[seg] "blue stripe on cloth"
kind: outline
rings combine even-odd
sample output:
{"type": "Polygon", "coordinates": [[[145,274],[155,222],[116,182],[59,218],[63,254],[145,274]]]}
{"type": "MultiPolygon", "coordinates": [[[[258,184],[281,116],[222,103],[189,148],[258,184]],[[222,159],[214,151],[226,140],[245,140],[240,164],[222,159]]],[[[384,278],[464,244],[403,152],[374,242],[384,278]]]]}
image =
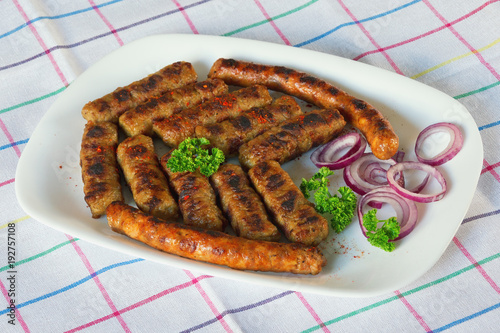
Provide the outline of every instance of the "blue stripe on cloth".
{"type": "Polygon", "coordinates": [[[455,326],[463,323],[467,321],[489,312],[497,309],[500,308],[500,303],[497,303],[497,304],[465,317],[450,323],[439,328],[435,329],[432,330],[433,333],[441,332],[445,330],[449,329],[455,326]]]}
{"type": "Polygon", "coordinates": [[[22,140],[15,142],[11,143],[1,146],[0,147],[0,151],[9,148],[23,144],[27,143],[30,140],[28,139],[24,139],[26,140],[22,140]]]}
{"type": "Polygon", "coordinates": [[[415,0],[408,3],[395,8],[386,12],[381,13],[358,21],[354,21],[342,24],[316,37],[295,45],[295,47],[300,47],[314,42],[325,37],[342,28],[348,26],[369,21],[386,16],[393,13],[422,1],[423,0],[415,0]]]}
{"type": "MultiPolygon", "coordinates": [[[[15,308],[19,309],[26,306],[54,296],[62,293],[66,291],[74,288],[82,284],[96,276],[100,274],[110,270],[118,267],[132,264],[138,262],[142,261],[145,259],[138,258],[132,260],[121,262],[111,265],[105,267],[71,284],[59,289],[25,302],[19,303],[15,308]]],[[[0,311],[0,315],[5,314],[11,310],[8,307],[7,309],[0,311]]]]}
{"type": "Polygon", "coordinates": [[[10,35],[35,22],[45,19],[51,20],[56,19],[64,18],[68,17],[82,13],[93,10],[96,8],[100,8],[119,2],[124,1],[122,0],[114,0],[98,5],[96,5],[95,8],[93,7],[86,8],[79,10],[63,14],[52,16],[41,16],[31,20],[5,33],[1,35],[0,34],[0,39],[1,39],[10,35]]]}

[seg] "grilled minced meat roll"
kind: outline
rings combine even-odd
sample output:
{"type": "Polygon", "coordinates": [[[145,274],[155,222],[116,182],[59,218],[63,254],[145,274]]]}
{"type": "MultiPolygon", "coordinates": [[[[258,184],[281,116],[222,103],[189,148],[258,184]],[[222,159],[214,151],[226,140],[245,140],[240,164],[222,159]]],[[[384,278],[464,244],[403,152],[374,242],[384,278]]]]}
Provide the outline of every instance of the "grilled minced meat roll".
{"type": "Polygon", "coordinates": [[[228,92],[228,87],[222,80],[216,79],[210,79],[205,81],[192,83],[182,87],[168,91],[160,96],[153,97],[133,108],[127,111],[119,117],[119,124],[128,136],[132,136],[140,134],[151,136],[153,135],[153,119],[160,119],[167,118],[176,113],[186,108],[195,106],[211,98],[228,92]]]}
{"type": "Polygon", "coordinates": [[[221,265],[240,270],[266,271],[277,272],[288,272],[298,274],[318,274],[326,264],[326,259],[318,248],[295,243],[281,243],[246,239],[211,230],[207,230],[179,223],[166,223],[160,219],[151,216],[121,202],[114,202],[107,208],[107,218],[109,226],[112,230],[144,243],[159,250],[172,254],[191,259],[221,265]]]}
{"type": "Polygon", "coordinates": [[[310,150],[311,148],[328,142],[341,132],[346,123],[338,111],[334,109],[324,109],[320,110],[314,110],[301,115],[296,116],[280,124],[276,127],[272,128],[241,146],[239,150],[239,159],[240,163],[244,168],[249,169],[261,161],[274,160],[282,164],[295,158],[310,150]]]}
{"type": "Polygon", "coordinates": [[[223,151],[226,156],[233,156],[238,154],[238,150],[241,145],[261,134],[268,129],[296,115],[302,114],[302,110],[293,97],[285,95],[275,100],[272,104],[261,107],[255,107],[247,111],[242,112],[239,116],[222,122],[204,126],[197,126],[195,132],[197,137],[201,138],[204,137],[210,141],[211,145],[223,151]]]}
{"type": "Polygon", "coordinates": [[[85,200],[91,211],[93,218],[98,218],[104,214],[107,206],[114,201],[123,201],[120,179],[116,157],[116,149],[118,142],[118,133],[116,124],[105,122],[96,123],[92,122],[88,122],[85,126],[81,145],[80,158],[80,162],[84,187],[85,200]]]}
{"type": "Polygon", "coordinates": [[[287,172],[283,170],[278,162],[272,160],[259,163],[249,170],[248,174],[250,179],[256,190],[262,198],[268,210],[274,219],[274,223],[278,225],[288,240],[314,246],[317,245],[327,237],[329,232],[328,221],[316,212],[311,202],[306,199],[300,190],[295,184],[287,172]]]}
{"type": "Polygon", "coordinates": [[[168,168],[167,163],[171,152],[164,154],[160,160],[161,166],[167,175],[170,183],[177,196],[179,208],[185,224],[192,225],[211,230],[224,231],[227,225],[227,220],[217,205],[215,193],[209,182],[208,178],[201,174],[198,170],[194,172],[184,171],[186,172],[173,172],[168,168]]]}
{"type": "Polygon", "coordinates": [[[195,128],[198,126],[208,125],[238,116],[242,111],[247,110],[253,107],[266,105],[272,102],[272,98],[266,88],[262,86],[257,85],[238,90],[234,92],[221,95],[213,98],[195,107],[186,109],[168,118],[157,121],[153,121],[153,130],[168,146],[177,147],[184,139],[195,136],[195,128]]]}
{"type": "Polygon", "coordinates": [[[197,75],[191,63],[187,62],[177,62],[163,68],[160,70],[140,80],[134,82],[126,86],[117,88],[116,90],[97,99],[89,102],[82,108],[82,115],[85,120],[118,122],[119,116],[128,110],[136,106],[151,97],[160,95],[168,90],[174,89],[197,81],[197,75]]]}
{"type": "Polygon", "coordinates": [[[277,228],[269,219],[264,205],[260,197],[251,186],[246,174],[239,165],[231,164],[224,164],[209,178],[222,206],[222,209],[228,218],[234,231],[238,236],[249,239],[255,239],[271,241],[278,241],[281,236],[277,228]]]}
{"type": "Polygon", "coordinates": [[[143,211],[160,218],[167,219],[174,219],[178,217],[178,207],[169,189],[167,180],[161,169],[155,152],[152,138],[144,135],[138,135],[126,139],[118,145],[117,154],[118,161],[123,171],[126,180],[131,190],[134,200],[139,208],[143,211]]]}

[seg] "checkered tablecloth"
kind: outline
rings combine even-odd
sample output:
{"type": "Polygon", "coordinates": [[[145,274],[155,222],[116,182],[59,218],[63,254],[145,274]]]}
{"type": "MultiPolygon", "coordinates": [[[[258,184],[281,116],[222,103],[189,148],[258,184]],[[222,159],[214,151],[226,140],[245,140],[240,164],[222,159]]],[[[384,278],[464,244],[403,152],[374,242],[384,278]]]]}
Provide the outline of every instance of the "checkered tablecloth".
{"type": "Polygon", "coordinates": [[[500,37],[500,1],[460,0],[298,0],[282,1],[260,0],[202,0],[198,1],[168,0],[0,0],[0,332],[175,332],[179,331],[236,332],[500,332],[500,37]],[[465,105],[478,125],[484,147],[483,167],[472,203],[457,233],[441,258],[427,273],[406,287],[380,296],[368,298],[337,298],[242,283],[188,270],[178,269],[108,250],[50,228],[27,215],[18,204],[15,191],[16,165],[38,122],[62,92],[84,71],[104,56],[128,43],[146,36],[171,33],[217,35],[259,40],[333,54],[393,71],[443,91],[465,105]],[[15,284],[11,278],[8,254],[9,233],[15,236],[15,284]]]}

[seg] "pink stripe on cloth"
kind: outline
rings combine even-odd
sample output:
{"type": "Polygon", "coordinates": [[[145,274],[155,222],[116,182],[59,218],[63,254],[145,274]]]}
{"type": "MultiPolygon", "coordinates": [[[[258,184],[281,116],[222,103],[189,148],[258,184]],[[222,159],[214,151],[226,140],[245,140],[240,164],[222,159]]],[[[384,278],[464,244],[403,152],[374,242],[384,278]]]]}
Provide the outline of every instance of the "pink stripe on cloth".
{"type": "Polygon", "coordinates": [[[111,31],[117,40],[120,46],[123,46],[124,44],[114,27],[112,25],[102,13],[100,10],[92,0],[89,0],[89,2],[98,15],[100,16],[103,21],[108,27],[111,31]]]}
{"type": "Polygon", "coordinates": [[[254,1],[264,15],[265,17],[277,33],[284,42],[287,45],[291,45],[291,44],[287,38],[286,38],[282,32],[271,18],[260,2],[259,0],[254,0],[254,1]]]}
{"type": "MultiPolygon", "coordinates": [[[[500,81],[500,76],[492,66],[487,62],[485,60],[481,54],[461,36],[458,32],[429,2],[428,0],[422,0],[429,8],[446,26],[469,50],[473,52],[482,64],[494,75],[496,79],[500,81]]],[[[497,1],[489,1],[490,4],[497,1]]]]}
{"type": "Polygon", "coordinates": [[[488,2],[484,4],[467,14],[447,24],[417,36],[401,42],[381,48],[380,50],[375,50],[366,52],[355,57],[353,60],[358,60],[368,55],[376,53],[387,50],[404,45],[425,37],[440,31],[447,27],[455,24],[462,21],[475,14],[484,8],[492,3],[500,1],[500,0],[494,0],[488,2]]]}
{"type": "MultiPolygon", "coordinates": [[[[233,332],[232,330],[222,316],[205,291],[197,281],[195,284],[196,288],[212,311],[227,333],[228,332],[233,332]]],[[[188,275],[188,277],[193,280],[197,278],[190,272],[191,271],[185,270],[183,271],[188,275]]]]}
{"type": "MultiPolygon", "coordinates": [[[[125,332],[131,332],[127,325],[121,316],[117,311],[117,309],[108,294],[106,290],[100,281],[99,276],[93,276],[93,279],[111,309],[115,313],[117,313],[116,317],[121,325],[125,332]]],[[[72,242],[72,245],[80,257],[84,264],[87,269],[91,275],[95,274],[94,270],[87,258],[77,243],[78,242],[72,242]]],[[[69,235],[66,235],[69,240],[73,240],[73,237],[69,235]]]]}
{"type": "Polygon", "coordinates": [[[430,332],[432,331],[425,321],[409,303],[406,299],[399,291],[399,290],[394,291],[394,292],[412,314],[417,320],[422,327],[427,331],[425,332],[430,332]]]}
{"type": "Polygon", "coordinates": [[[195,279],[179,285],[173,287],[165,290],[161,292],[129,306],[113,313],[95,320],[93,321],[72,329],[65,333],[75,332],[79,331],[110,319],[118,315],[122,314],[140,307],[162,297],[178,291],[182,290],[195,284],[204,279],[213,277],[206,275],[202,275],[195,279]]]}
{"type": "Polygon", "coordinates": [[[322,329],[325,333],[326,332],[330,333],[330,331],[326,326],[322,320],[320,319],[318,315],[315,311],[300,292],[295,292],[296,296],[300,299],[303,304],[312,316],[322,329]]]}
{"type": "Polygon", "coordinates": [[[172,0],[174,3],[179,9],[185,18],[190,28],[194,34],[199,34],[199,33],[191,20],[187,14],[183,6],[181,6],[179,2],[175,0],[172,0]]]}
{"type": "Polygon", "coordinates": [[[500,176],[494,169],[494,168],[499,166],[500,164],[500,163],[497,163],[493,165],[489,165],[489,164],[484,158],[483,161],[483,166],[485,166],[485,168],[481,171],[481,175],[482,174],[486,172],[490,172],[495,179],[499,182],[500,182],[500,176]]]}
{"type": "Polygon", "coordinates": [[[363,32],[369,39],[376,48],[382,53],[389,63],[394,70],[399,74],[404,75],[404,74],[386,52],[381,47],[375,40],[371,35],[365,28],[362,23],[360,23],[357,19],[347,7],[343,2],[342,0],[338,0],[338,1],[342,7],[352,19],[360,28],[363,32]]]}
{"type": "Polygon", "coordinates": [[[4,122],[0,119],[0,127],[6,136],[12,146],[14,150],[18,156],[19,157],[21,156],[21,152],[19,148],[15,144],[15,142],[12,136],[8,130],[4,122]]]}
{"type": "MultiPolygon", "coordinates": [[[[32,32],[35,36],[38,42],[42,48],[49,58],[55,70],[65,86],[68,86],[69,84],[67,80],[58,65],[53,56],[36,29],[33,25],[34,24],[28,24],[32,32]]],[[[17,0],[13,0],[14,3],[20,13],[23,17],[26,23],[29,23],[30,21],[23,9],[20,5],[17,0]]]]}
{"type": "MultiPolygon", "coordinates": [[[[15,309],[15,318],[19,323],[25,332],[30,332],[30,331],[27,325],[23,319],[18,309],[16,307],[15,309]]],[[[6,300],[9,305],[12,298],[9,296],[9,292],[0,279],[0,289],[6,300]]],[[[9,317],[1,319],[8,321],[11,318],[9,317]]],[[[9,314],[5,315],[8,316],[8,315],[9,314]]]]}
{"type": "Polygon", "coordinates": [[[455,244],[462,252],[466,257],[478,270],[485,279],[493,288],[499,295],[500,293],[500,288],[486,272],[482,267],[472,256],[465,248],[457,238],[458,237],[454,237],[453,240],[455,244]]]}
{"type": "Polygon", "coordinates": [[[14,182],[15,180],[15,178],[8,180],[0,183],[0,187],[5,186],[3,185],[7,185],[14,182]]]}

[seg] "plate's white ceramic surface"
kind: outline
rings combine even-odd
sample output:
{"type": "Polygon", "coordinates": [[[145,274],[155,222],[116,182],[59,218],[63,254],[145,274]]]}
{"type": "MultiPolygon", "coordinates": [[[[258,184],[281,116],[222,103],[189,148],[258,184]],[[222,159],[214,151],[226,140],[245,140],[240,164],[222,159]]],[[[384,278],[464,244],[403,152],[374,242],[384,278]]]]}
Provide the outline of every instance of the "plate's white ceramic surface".
{"type": "MultiPolygon", "coordinates": [[[[375,67],[330,55],[269,43],[223,37],[188,35],[158,35],[135,41],[110,54],[87,70],[64,91],[43,118],[25,148],[18,165],[16,177],[16,190],[19,202],[29,215],[51,227],[101,246],[165,264],[218,276],[283,288],[327,295],[357,297],[376,295],[401,288],[419,277],[435,264],[451,241],[467,210],[476,187],[482,163],[482,144],[476,124],[466,109],[454,99],[436,90],[404,77],[375,67]],[[390,254],[370,246],[362,235],[356,220],[339,236],[331,230],[329,239],[321,245],[329,263],[318,276],[302,276],[287,274],[244,272],[193,261],[163,253],[109,230],[105,217],[96,220],[91,218],[90,212],[84,201],[78,155],[85,121],[80,112],[86,102],[158,70],[168,64],[181,60],[193,62],[201,81],[205,78],[212,63],[220,56],[286,66],[310,73],[327,80],[374,105],[388,117],[400,137],[401,147],[411,159],[415,140],[420,130],[432,123],[448,121],[459,125],[464,134],[465,142],[463,149],[456,158],[440,167],[448,181],[449,191],[442,201],[419,206],[420,219],[413,233],[397,243],[397,249],[390,254]]],[[[284,165],[298,185],[302,177],[308,178],[316,171],[307,154],[299,159],[284,165]]],[[[343,184],[341,172],[336,172],[331,184],[332,188],[343,184]]]]}

